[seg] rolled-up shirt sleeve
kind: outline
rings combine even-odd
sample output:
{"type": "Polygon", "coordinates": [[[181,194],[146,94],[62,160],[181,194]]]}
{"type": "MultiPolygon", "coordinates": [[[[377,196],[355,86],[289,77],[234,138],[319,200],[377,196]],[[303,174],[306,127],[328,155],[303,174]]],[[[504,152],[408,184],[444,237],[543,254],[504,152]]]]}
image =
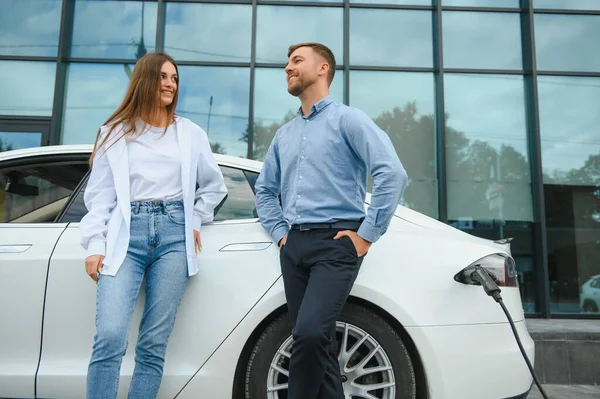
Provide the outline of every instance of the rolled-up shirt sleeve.
{"type": "Polygon", "coordinates": [[[200,128],[200,152],[197,170],[197,182],[199,186],[195,193],[195,199],[193,219],[193,229],[199,231],[203,223],[213,222],[215,209],[228,193],[222,173],[215,159],[211,149],[207,134],[200,128]]]}
{"type": "Polygon", "coordinates": [[[276,244],[289,232],[289,225],[285,219],[281,205],[279,201],[279,197],[281,190],[281,172],[278,149],[277,134],[271,144],[266,155],[261,172],[255,184],[256,198],[256,205],[258,216],[263,227],[270,235],[276,244]]]}
{"type": "Polygon", "coordinates": [[[99,148],[94,157],[90,174],[84,193],[84,202],[88,212],[82,219],[79,227],[81,235],[81,239],[80,243],[87,252],[88,256],[95,255],[106,255],[106,241],[107,227],[113,208],[117,205],[117,200],[113,176],[105,150],[105,146],[99,148]]]}
{"type": "Polygon", "coordinates": [[[351,107],[342,117],[342,127],[350,145],[359,157],[363,160],[370,170],[373,178],[373,187],[370,205],[367,210],[366,216],[358,231],[358,235],[369,242],[376,242],[387,230],[400,199],[406,188],[408,180],[406,171],[400,160],[388,135],[379,128],[368,115],[362,111],[351,107]]]}

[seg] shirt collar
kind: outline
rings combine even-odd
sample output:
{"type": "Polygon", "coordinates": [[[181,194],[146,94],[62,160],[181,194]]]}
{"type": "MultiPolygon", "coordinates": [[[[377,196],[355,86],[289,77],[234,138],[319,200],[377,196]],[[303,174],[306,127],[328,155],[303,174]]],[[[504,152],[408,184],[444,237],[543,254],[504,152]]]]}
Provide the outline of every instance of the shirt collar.
{"type": "Polygon", "coordinates": [[[310,117],[312,114],[321,112],[326,107],[333,102],[333,100],[330,95],[328,95],[315,103],[311,108],[311,111],[309,115],[304,116],[302,112],[302,107],[300,106],[298,110],[298,115],[302,116],[306,118],[310,117]]]}

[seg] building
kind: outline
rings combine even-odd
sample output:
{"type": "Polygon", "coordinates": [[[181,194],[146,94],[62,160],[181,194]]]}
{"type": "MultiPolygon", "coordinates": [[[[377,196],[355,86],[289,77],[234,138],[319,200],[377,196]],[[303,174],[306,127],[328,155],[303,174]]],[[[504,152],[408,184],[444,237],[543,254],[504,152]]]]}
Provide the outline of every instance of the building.
{"type": "Polygon", "coordinates": [[[486,239],[511,237],[526,311],[532,317],[599,317],[600,279],[581,288],[600,272],[600,52],[595,43],[600,34],[600,3],[596,0],[445,0],[374,0],[288,1],[282,0],[128,1],[104,0],[3,0],[0,17],[0,145],[2,149],[55,144],[92,143],[101,124],[120,103],[137,57],[159,48],[176,58],[180,67],[179,113],[195,121],[208,132],[214,151],[261,160],[277,128],[295,115],[299,102],[286,92],[284,68],[289,44],[308,41],[321,41],[335,52],[338,66],[331,90],[333,98],[366,111],[390,136],[411,178],[403,203],[410,207],[486,239]]]}

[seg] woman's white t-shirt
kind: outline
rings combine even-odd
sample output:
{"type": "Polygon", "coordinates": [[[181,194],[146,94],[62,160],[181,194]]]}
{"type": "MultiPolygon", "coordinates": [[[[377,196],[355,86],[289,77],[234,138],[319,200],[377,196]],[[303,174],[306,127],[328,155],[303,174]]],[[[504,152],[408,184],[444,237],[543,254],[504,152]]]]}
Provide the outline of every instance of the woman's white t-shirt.
{"type": "Polygon", "coordinates": [[[127,147],[129,160],[130,180],[130,195],[131,201],[182,200],[181,161],[181,155],[176,133],[175,124],[170,124],[165,134],[165,128],[146,126],[143,134],[128,141],[127,147]]]}

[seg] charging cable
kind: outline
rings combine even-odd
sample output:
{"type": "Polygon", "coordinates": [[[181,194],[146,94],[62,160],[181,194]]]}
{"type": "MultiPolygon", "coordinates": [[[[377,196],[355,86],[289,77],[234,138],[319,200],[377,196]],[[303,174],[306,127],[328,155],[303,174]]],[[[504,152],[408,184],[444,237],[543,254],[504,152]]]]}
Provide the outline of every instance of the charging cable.
{"type": "Polygon", "coordinates": [[[511,316],[503,302],[503,300],[500,294],[501,290],[490,275],[490,272],[480,266],[475,266],[474,270],[470,275],[471,279],[480,283],[487,295],[492,297],[502,308],[507,318],[520,350],[538,388],[544,399],[549,399],[542,387],[536,375],[529,359],[523,347],[515,327],[511,316]]]}

